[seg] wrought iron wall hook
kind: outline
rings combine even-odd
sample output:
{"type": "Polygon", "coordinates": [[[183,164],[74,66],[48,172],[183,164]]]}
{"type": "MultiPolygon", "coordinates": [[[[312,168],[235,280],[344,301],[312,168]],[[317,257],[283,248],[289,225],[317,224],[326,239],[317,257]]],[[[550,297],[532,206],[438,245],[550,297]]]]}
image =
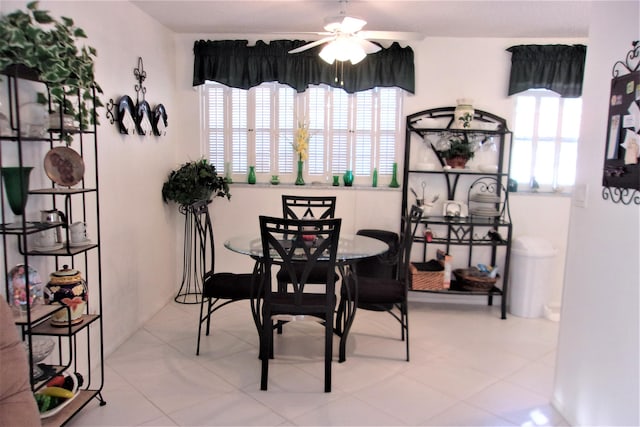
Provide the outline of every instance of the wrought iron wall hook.
{"type": "Polygon", "coordinates": [[[142,57],[138,57],[138,64],[137,68],[134,68],[133,72],[135,77],[138,82],[134,87],[136,94],[136,99],[139,104],[140,100],[139,94],[142,93],[142,100],[145,101],[146,87],[142,86],[142,82],[143,83],[147,76],[146,72],[144,68],[142,57]]]}
{"type": "Polygon", "coordinates": [[[132,70],[137,83],[134,87],[136,94],[136,103],[127,95],[120,96],[116,101],[110,99],[106,107],[107,109],[106,116],[112,124],[117,123],[120,134],[132,134],[164,136],[168,125],[168,119],[166,110],[163,104],[157,104],[153,111],[145,99],[146,87],[142,85],[147,76],[143,63],[142,57],[138,57],[138,66],[132,70]]]}
{"type": "Polygon", "coordinates": [[[110,99],[106,106],[106,117],[110,122],[113,125],[117,117],[117,110],[115,110],[115,103],[113,99],[110,99]]]}

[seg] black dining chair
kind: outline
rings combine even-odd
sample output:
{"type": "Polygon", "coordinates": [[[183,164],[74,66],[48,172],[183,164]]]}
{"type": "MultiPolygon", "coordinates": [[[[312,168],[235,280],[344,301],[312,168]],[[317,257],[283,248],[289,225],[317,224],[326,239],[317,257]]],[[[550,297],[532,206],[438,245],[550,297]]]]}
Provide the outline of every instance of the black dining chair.
{"type": "MultiPolygon", "coordinates": [[[[335,217],[336,201],[336,196],[304,196],[282,195],[282,206],[283,218],[290,219],[303,219],[307,220],[316,219],[326,219],[335,217]]],[[[310,273],[308,283],[324,283],[325,269],[325,265],[321,263],[310,273]]],[[[288,282],[288,274],[281,269],[276,276],[279,287],[286,287],[288,282]]],[[[281,335],[284,322],[278,321],[276,329],[281,335]]],[[[339,277],[336,274],[336,281],[339,277]]]]}
{"type": "Polygon", "coordinates": [[[264,273],[258,290],[260,298],[255,301],[254,312],[259,313],[260,331],[260,358],[262,363],[261,378],[261,390],[267,390],[269,361],[274,355],[273,341],[274,317],[287,316],[287,320],[296,320],[309,317],[322,323],[325,330],[325,370],[324,391],[331,392],[331,368],[333,349],[333,325],[336,302],[335,287],[336,278],[335,269],[341,223],[341,219],[303,220],[260,216],[260,227],[263,253],[262,266],[264,273]],[[277,267],[285,275],[290,286],[283,288],[279,286],[273,287],[271,271],[277,267]],[[309,281],[319,264],[323,265],[324,276],[320,287],[318,281],[311,286],[309,281]]]}
{"type": "Polygon", "coordinates": [[[346,319],[347,311],[353,309],[348,298],[349,294],[354,295],[357,309],[386,312],[392,315],[401,324],[401,340],[406,341],[406,360],[409,361],[409,331],[408,308],[409,268],[413,239],[423,212],[420,207],[412,206],[410,213],[403,218],[403,228],[400,238],[396,232],[371,229],[359,230],[357,234],[375,238],[388,244],[389,250],[380,255],[359,260],[355,264],[355,277],[347,275],[341,289],[341,298],[337,313],[337,328],[339,332],[346,319]]]}
{"type": "Polygon", "coordinates": [[[202,326],[206,321],[206,336],[210,334],[211,317],[215,311],[233,302],[250,299],[252,295],[252,286],[254,274],[240,274],[225,272],[214,272],[215,262],[215,256],[214,237],[208,205],[211,201],[198,201],[189,206],[194,219],[195,228],[196,232],[194,238],[195,260],[194,265],[197,277],[202,278],[202,293],[199,322],[196,355],[199,355],[202,326]]]}

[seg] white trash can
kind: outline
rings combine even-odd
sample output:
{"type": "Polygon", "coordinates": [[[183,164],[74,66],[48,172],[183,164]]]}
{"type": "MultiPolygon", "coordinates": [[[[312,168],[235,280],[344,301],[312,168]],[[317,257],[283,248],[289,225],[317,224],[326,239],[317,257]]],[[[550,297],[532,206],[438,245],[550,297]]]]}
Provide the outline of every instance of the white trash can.
{"type": "Polygon", "coordinates": [[[549,304],[553,287],[552,281],[554,265],[553,261],[557,251],[550,242],[538,237],[522,236],[513,240],[511,251],[511,262],[509,284],[509,313],[521,317],[531,318],[544,317],[544,306],[549,304]]]}

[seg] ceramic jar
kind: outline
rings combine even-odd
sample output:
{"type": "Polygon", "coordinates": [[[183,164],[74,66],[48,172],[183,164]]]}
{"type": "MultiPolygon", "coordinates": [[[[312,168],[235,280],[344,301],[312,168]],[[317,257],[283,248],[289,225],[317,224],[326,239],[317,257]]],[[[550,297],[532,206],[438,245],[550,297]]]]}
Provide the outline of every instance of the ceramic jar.
{"type": "Polygon", "coordinates": [[[474,100],[462,98],[457,100],[457,105],[454,111],[454,123],[452,127],[458,129],[470,129],[473,118],[475,111],[472,105],[474,100]]]}
{"type": "Polygon", "coordinates": [[[60,310],[52,315],[51,323],[55,326],[68,326],[69,323],[74,324],[81,323],[83,319],[82,316],[84,314],[88,298],[86,282],[82,277],[79,271],[75,269],[71,269],[65,264],[62,269],[50,274],[50,280],[46,286],[45,291],[45,298],[49,304],[58,304],[70,307],[70,313],[66,310],[60,310]]]}

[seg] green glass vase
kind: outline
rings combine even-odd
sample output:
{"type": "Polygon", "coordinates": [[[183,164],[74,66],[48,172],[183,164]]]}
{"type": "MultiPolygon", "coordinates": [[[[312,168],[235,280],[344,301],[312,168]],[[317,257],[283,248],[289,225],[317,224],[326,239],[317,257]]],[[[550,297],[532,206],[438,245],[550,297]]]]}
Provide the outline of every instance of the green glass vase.
{"type": "Polygon", "coordinates": [[[389,187],[393,188],[397,188],[400,186],[397,180],[397,177],[398,167],[397,163],[393,163],[393,167],[392,176],[391,183],[390,181],[389,187]]]}
{"type": "Polygon", "coordinates": [[[21,217],[24,213],[25,207],[27,202],[29,185],[29,176],[34,167],[2,167],[0,171],[4,184],[9,205],[16,218],[14,221],[13,226],[22,226],[22,221],[21,217]]]}
{"type": "Polygon", "coordinates": [[[248,182],[250,184],[254,184],[256,183],[256,179],[255,166],[251,166],[249,167],[248,182]]]}
{"type": "Polygon", "coordinates": [[[344,175],[343,178],[345,187],[346,186],[352,186],[353,184],[354,178],[353,174],[351,170],[347,170],[344,175]]]}
{"type": "Polygon", "coordinates": [[[304,163],[302,160],[298,160],[297,165],[297,176],[295,181],[295,185],[305,185],[304,179],[303,177],[304,163]]]}

